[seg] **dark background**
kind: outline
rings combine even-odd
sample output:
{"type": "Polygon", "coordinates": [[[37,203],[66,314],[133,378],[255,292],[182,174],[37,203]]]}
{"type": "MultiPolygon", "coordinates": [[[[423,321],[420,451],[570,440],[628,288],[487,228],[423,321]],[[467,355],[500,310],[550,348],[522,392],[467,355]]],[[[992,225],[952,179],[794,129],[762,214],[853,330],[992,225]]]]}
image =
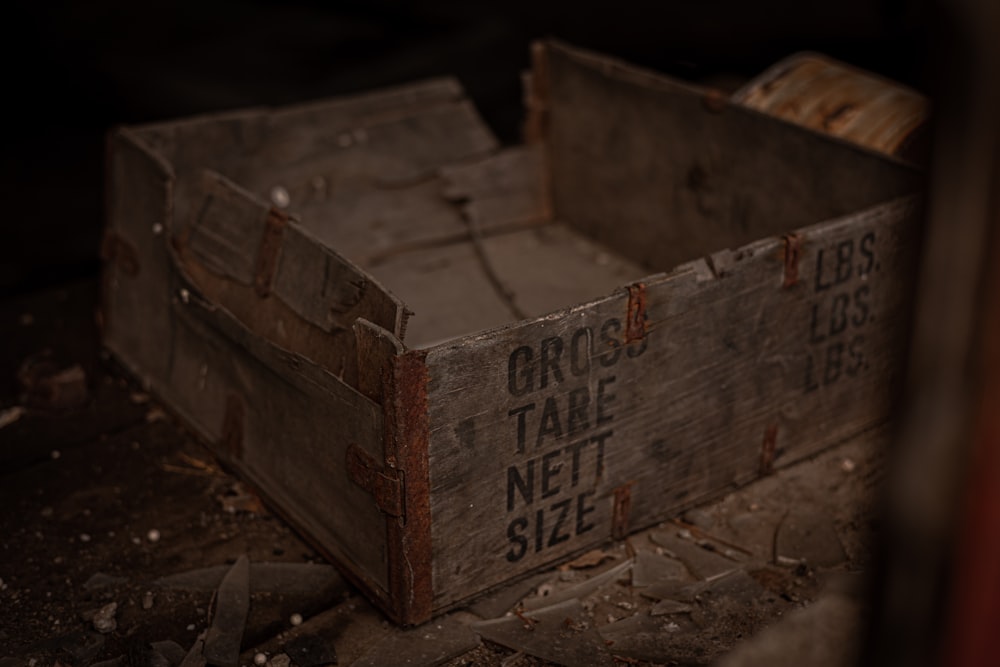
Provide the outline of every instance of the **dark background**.
{"type": "Polygon", "coordinates": [[[6,135],[2,161],[3,242],[0,254],[0,298],[96,275],[102,211],[104,133],[112,126],[255,105],[277,105],[374,88],[440,74],[455,74],[504,143],[518,142],[521,116],[520,72],[527,67],[530,40],[551,35],[686,79],[724,86],[753,76],[778,59],[799,50],[819,51],[922,89],[927,88],[928,15],[921,3],[902,0],[842,0],[838,2],[697,0],[666,2],[527,2],[482,3],[445,0],[417,3],[382,0],[331,2],[239,2],[232,0],[127,2],[106,0],[100,2],[18,3],[5,5],[2,53],[6,135]]]}

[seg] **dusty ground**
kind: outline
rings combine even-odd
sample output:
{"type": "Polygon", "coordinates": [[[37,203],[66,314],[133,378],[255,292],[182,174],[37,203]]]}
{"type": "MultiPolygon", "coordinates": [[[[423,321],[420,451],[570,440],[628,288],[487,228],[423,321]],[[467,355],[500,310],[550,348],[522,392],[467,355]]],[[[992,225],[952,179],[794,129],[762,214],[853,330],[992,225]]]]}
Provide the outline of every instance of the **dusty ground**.
{"type": "MultiPolygon", "coordinates": [[[[221,609],[217,590],[246,566],[249,613],[243,630],[241,664],[251,665],[259,652],[274,665],[352,664],[538,665],[543,664],[704,664],[831,590],[854,600],[870,558],[874,490],[880,478],[882,435],[871,433],[667,522],[490,595],[462,610],[410,631],[392,627],[283,523],[229,475],[143,392],[99,355],[93,316],[97,285],[87,282],[9,302],[0,309],[0,334],[7,352],[0,369],[0,508],[0,666],[97,664],[178,665],[221,609]],[[64,381],[56,392],[42,381],[55,375],[64,381]]],[[[859,602],[837,622],[848,638],[862,610],[859,602]]],[[[837,640],[840,659],[850,658],[851,641],[837,640]]]]}

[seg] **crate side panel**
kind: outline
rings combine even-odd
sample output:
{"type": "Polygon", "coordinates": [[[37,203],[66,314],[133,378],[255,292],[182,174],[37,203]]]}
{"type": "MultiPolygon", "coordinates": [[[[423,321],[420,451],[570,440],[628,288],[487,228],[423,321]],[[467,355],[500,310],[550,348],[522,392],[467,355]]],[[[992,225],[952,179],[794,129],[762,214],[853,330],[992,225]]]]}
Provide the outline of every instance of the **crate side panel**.
{"type": "Polygon", "coordinates": [[[441,607],[608,537],[614,481],[601,472],[600,458],[617,446],[617,441],[607,437],[607,420],[611,415],[615,379],[637,363],[620,343],[627,314],[628,296],[623,292],[576,309],[431,349],[428,353],[430,434],[429,448],[435,607],[441,607]],[[539,512],[544,523],[540,533],[536,533],[539,512]]]}
{"type": "Polygon", "coordinates": [[[216,454],[235,467],[270,499],[276,507],[326,552],[355,572],[381,597],[387,589],[387,556],[385,520],[369,494],[350,480],[346,468],[348,445],[359,446],[376,460],[384,458],[381,407],[302,357],[272,346],[242,326],[225,311],[206,304],[193,295],[187,304],[176,303],[173,309],[177,333],[172,351],[173,365],[157,391],[211,444],[216,454]]]}
{"type": "Polygon", "coordinates": [[[168,166],[126,130],[114,133],[109,139],[109,164],[107,202],[108,217],[105,244],[104,290],[102,308],[103,342],[130,368],[145,380],[150,376],[163,377],[169,364],[167,351],[173,330],[169,310],[173,280],[167,243],[171,224],[173,175],[168,166]]]}
{"type": "Polygon", "coordinates": [[[654,270],[666,270],[724,247],[737,247],[757,239],[855,212],[916,190],[916,174],[906,166],[873,153],[710,96],[707,91],[685,86],[613,61],[556,45],[548,46],[547,139],[554,213],[598,240],[654,270]]]}
{"type": "Polygon", "coordinates": [[[907,292],[907,250],[912,244],[913,202],[901,202],[802,230],[792,241],[772,238],[686,265],[666,277],[653,278],[621,295],[576,310],[430,350],[431,482],[436,606],[446,606],[487,587],[608,539],[669,517],[671,513],[863,431],[887,418],[904,334],[898,327],[907,292]]]}

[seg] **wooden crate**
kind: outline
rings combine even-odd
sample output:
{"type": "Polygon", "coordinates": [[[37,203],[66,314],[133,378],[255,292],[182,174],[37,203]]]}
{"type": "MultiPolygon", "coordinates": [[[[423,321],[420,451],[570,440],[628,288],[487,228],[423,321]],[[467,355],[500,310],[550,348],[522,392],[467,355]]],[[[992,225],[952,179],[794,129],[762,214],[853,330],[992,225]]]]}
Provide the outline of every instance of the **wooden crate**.
{"type": "Polygon", "coordinates": [[[902,162],[731,103],[723,96],[555,43],[536,45],[527,95],[529,144],[502,150],[453,80],[444,79],[362,96],[281,110],[252,110],[118,130],[111,136],[104,338],[113,353],[397,621],[415,624],[500,584],[647,525],[884,422],[900,370],[916,213],[917,173],[902,162]]]}

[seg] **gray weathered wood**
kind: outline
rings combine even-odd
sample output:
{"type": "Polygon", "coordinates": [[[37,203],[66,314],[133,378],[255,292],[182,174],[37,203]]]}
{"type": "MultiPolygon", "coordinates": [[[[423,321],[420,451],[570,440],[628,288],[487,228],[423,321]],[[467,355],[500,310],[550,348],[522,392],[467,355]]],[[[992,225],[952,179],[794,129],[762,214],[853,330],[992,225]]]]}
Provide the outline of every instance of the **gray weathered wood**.
{"type": "Polygon", "coordinates": [[[187,423],[398,620],[417,622],[489,588],[643,526],[884,421],[895,387],[913,239],[914,201],[894,197],[912,190],[914,173],[896,162],[742,108],[728,107],[706,92],[557,45],[538,46],[531,84],[532,145],[502,151],[454,82],[447,80],[284,111],[257,110],[125,130],[112,138],[106,342],[187,423]]]}
{"type": "Polygon", "coordinates": [[[554,215],[654,271],[661,271],[725,247],[736,247],[767,236],[857,211],[915,190],[916,174],[907,166],[841,141],[823,139],[816,133],[727,102],[702,90],[598,56],[549,42],[545,50],[546,135],[554,215]]]}
{"type": "Polygon", "coordinates": [[[293,220],[288,222],[270,251],[275,255],[275,266],[266,297],[260,294],[255,283],[258,258],[267,229],[271,208],[218,174],[206,173],[203,178],[204,197],[190,226],[182,234],[182,257],[185,270],[211,301],[225,307],[257,334],[286,348],[306,355],[353,386],[357,381],[355,340],[350,327],[356,318],[363,317],[398,334],[404,326],[404,306],[372,278],[339,255],[321,244],[293,220]]]}
{"type": "Polygon", "coordinates": [[[645,337],[626,343],[629,297],[626,291],[573,309],[429,349],[431,430],[430,459],[436,605],[447,606],[476,589],[495,584],[612,537],[615,499],[628,487],[627,530],[649,525],[690,504],[863,431],[887,418],[899,369],[900,314],[904,311],[915,202],[903,200],[799,231],[795,282],[787,286],[786,240],[773,238],[682,266],[670,274],[645,279],[645,337]],[[544,527],[540,544],[535,539],[540,512],[544,527]]]}
{"type": "Polygon", "coordinates": [[[408,320],[406,342],[410,347],[421,348],[453,338],[501,326],[528,316],[535,317],[608,293],[618,286],[643,275],[641,268],[560,224],[481,238],[481,254],[472,242],[466,241],[398,255],[372,268],[372,273],[384,284],[393,285],[395,293],[415,314],[408,320]],[[490,281],[493,275],[500,284],[490,281]]]}
{"type": "Polygon", "coordinates": [[[217,453],[268,495],[276,507],[338,561],[349,566],[352,573],[374,588],[385,590],[386,549],[384,520],[368,494],[350,481],[345,465],[348,445],[357,445],[378,461],[383,457],[381,408],[305,358],[276,347],[244,327],[228,313],[205,302],[193,291],[185,302],[178,300],[173,307],[175,330],[170,373],[152,388],[212,445],[217,453]],[[238,438],[226,432],[235,418],[238,438]]]}
{"type": "Polygon", "coordinates": [[[178,223],[186,223],[202,203],[200,172],[205,169],[218,172],[265,201],[278,189],[287,197],[287,209],[325,243],[357,262],[398,245],[464,232],[460,211],[441,196],[443,186],[435,174],[445,165],[488,158],[499,145],[453,79],[440,79],[381,92],[276,111],[260,109],[139,127],[136,132],[177,170],[176,207],[178,223]]]}

